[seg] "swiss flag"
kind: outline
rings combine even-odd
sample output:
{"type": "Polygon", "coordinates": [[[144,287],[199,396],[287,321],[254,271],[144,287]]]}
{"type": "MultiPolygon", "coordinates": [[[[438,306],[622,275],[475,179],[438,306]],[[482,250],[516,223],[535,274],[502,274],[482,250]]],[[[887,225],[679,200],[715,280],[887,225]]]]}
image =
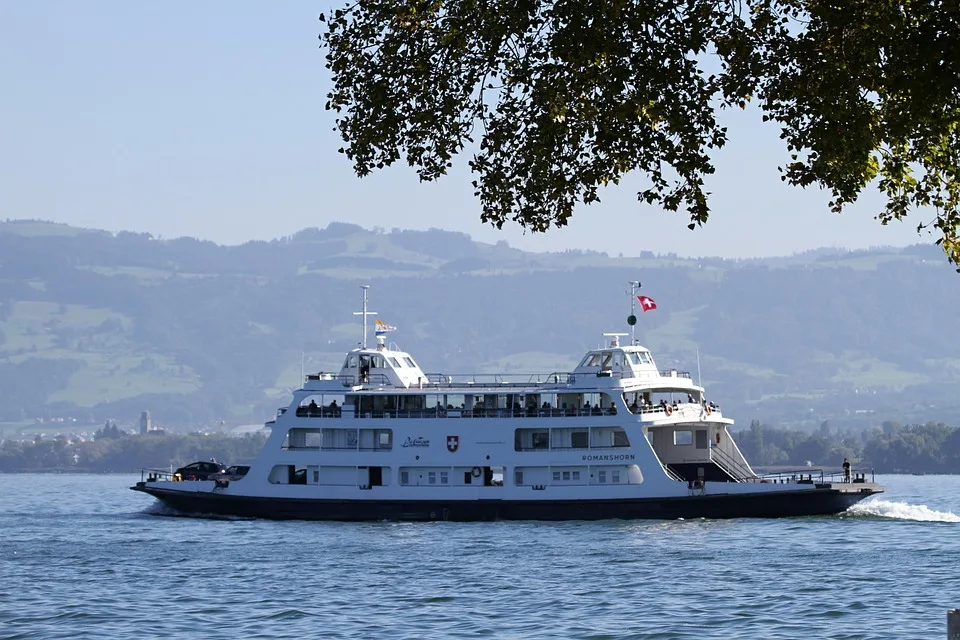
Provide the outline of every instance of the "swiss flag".
{"type": "Polygon", "coordinates": [[[657,308],[657,305],[653,299],[647,296],[639,295],[637,297],[641,305],[643,311],[646,312],[657,308]]]}

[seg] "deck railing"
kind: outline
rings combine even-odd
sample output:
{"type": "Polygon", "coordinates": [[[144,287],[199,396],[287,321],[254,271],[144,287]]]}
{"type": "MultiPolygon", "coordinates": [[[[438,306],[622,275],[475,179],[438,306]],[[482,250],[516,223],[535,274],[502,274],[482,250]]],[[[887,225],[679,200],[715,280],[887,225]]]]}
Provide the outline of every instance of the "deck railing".
{"type": "Polygon", "coordinates": [[[583,408],[480,408],[466,409],[449,407],[445,408],[437,407],[419,410],[399,410],[351,411],[349,404],[346,408],[342,407],[298,407],[295,414],[299,417],[320,418],[335,418],[344,417],[390,419],[451,418],[524,418],[606,416],[617,416],[616,407],[611,406],[604,408],[597,407],[583,408]]]}
{"type": "MultiPolygon", "coordinates": [[[[481,374],[474,373],[468,374],[426,373],[420,384],[421,388],[447,389],[468,386],[488,388],[524,388],[536,385],[566,385],[593,378],[633,379],[635,375],[630,371],[617,371],[607,369],[588,373],[554,372],[543,374],[505,374],[501,373],[481,374]]],[[[351,372],[335,374],[322,373],[306,375],[306,381],[336,381],[345,387],[352,387],[358,384],[376,388],[390,385],[390,379],[386,374],[367,372],[351,372]]],[[[692,379],[690,372],[673,370],[659,370],[658,375],[663,378],[679,378],[692,379]]]]}

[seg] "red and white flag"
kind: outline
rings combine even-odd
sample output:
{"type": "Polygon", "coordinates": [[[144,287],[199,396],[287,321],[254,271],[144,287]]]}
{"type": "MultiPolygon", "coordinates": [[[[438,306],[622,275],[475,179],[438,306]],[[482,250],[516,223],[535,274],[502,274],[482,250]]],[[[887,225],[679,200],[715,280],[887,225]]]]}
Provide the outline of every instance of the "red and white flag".
{"type": "Polygon", "coordinates": [[[647,296],[639,295],[637,297],[640,303],[643,313],[657,308],[657,305],[653,299],[647,296]]]}

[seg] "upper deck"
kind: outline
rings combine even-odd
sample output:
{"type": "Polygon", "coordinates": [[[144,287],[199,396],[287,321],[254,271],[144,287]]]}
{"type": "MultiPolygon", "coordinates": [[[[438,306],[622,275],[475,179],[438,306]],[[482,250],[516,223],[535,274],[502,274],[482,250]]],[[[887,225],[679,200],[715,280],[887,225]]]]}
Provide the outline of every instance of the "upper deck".
{"type": "Polygon", "coordinates": [[[330,392],[347,389],[356,392],[418,393],[430,389],[464,393],[476,393],[506,391],[535,393],[554,390],[623,388],[628,389],[674,389],[678,391],[699,390],[688,371],[659,370],[650,351],[641,345],[621,346],[615,333],[607,347],[588,351],[573,372],[554,372],[538,374],[510,374],[506,373],[468,374],[424,373],[409,353],[388,347],[381,340],[373,349],[357,348],[348,353],[338,374],[320,372],[307,375],[302,389],[306,391],[330,392]]]}

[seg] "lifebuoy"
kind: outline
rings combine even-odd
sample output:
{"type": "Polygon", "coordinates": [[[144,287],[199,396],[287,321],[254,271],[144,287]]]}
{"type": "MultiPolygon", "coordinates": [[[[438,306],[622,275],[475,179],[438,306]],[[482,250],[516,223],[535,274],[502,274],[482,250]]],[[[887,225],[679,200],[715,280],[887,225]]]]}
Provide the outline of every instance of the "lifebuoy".
{"type": "Polygon", "coordinates": [[[710,415],[712,413],[712,409],[710,405],[708,404],[709,405],[705,405],[705,411],[706,415],[710,415]]]}
{"type": "Polygon", "coordinates": [[[479,478],[482,474],[482,469],[479,467],[473,467],[473,468],[471,473],[474,478],[479,478]]]}
{"type": "Polygon", "coordinates": [[[672,405],[666,405],[664,409],[666,415],[669,416],[673,413],[673,409],[672,405]]]}

